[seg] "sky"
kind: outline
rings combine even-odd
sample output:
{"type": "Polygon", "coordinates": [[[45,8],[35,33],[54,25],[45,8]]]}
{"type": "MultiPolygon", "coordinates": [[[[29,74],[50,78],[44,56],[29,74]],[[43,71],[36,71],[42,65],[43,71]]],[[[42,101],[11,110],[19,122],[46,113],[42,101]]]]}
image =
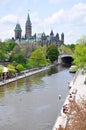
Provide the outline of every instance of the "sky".
{"type": "Polygon", "coordinates": [[[0,38],[2,41],[7,39],[10,38],[14,37],[14,30],[17,23],[21,24],[22,32],[23,37],[25,34],[25,25],[28,13],[29,13],[31,22],[32,24],[32,35],[34,35],[36,33],[41,33],[45,32],[46,35],[50,35],[51,30],[53,30],[55,36],[58,32],[60,37],[62,32],[64,33],[64,43],[67,44],[76,43],[77,40],[86,35],[86,0],[0,0],[0,38]]]}

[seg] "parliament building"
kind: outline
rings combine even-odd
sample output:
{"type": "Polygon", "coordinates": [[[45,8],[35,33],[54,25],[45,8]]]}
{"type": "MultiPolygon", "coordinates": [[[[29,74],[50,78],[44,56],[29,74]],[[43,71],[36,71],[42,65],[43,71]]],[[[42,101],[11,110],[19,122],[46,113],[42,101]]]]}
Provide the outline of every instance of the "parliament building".
{"type": "Polygon", "coordinates": [[[14,30],[15,34],[15,42],[16,40],[18,44],[23,45],[21,44],[26,44],[33,43],[35,45],[39,45],[43,46],[46,45],[47,46],[51,44],[56,44],[54,45],[59,46],[63,44],[64,44],[64,33],[61,34],[61,38],[60,39],[59,34],[58,32],[55,36],[52,29],[49,35],[47,35],[43,32],[41,35],[39,32],[39,35],[35,33],[32,37],[32,24],[30,19],[29,12],[27,18],[25,25],[25,34],[26,35],[22,36],[22,29],[20,24],[18,23],[17,22],[16,26],[14,30]]]}

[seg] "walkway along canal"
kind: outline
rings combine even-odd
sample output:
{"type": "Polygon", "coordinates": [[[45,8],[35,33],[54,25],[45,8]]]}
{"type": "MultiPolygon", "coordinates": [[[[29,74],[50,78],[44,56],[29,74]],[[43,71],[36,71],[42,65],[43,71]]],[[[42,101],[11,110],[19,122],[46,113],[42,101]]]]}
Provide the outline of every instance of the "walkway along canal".
{"type": "Polygon", "coordinates": [[[68,86],[68,82],[70,82],[73,76],[74,75],[70,74],[68,68],[65,68],[59,65],[57,67],[53,67],[50,69],[34,75],[22,79],[8,84],[1,87],[0,88],[0,130],[44,130],[52,130],[54,124],[56,119],[60,112],[61,107],[64,102],[69,90],[68,86]],[[61,100],[58,100],[59,93],[61,96],[61,100]]]}

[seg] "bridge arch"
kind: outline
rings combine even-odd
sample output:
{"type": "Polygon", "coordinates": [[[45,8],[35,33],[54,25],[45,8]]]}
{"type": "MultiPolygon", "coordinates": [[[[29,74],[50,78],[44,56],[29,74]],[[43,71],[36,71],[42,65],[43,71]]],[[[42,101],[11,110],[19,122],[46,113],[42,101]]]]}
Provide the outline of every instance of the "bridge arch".
{"type": "Polygon", "coordinates": [[[59,56],[60,60],[59,58],[60,63],[67,65],[70,65],[72,63],[73,59],[72,55],[61,55],[59,56]]]}

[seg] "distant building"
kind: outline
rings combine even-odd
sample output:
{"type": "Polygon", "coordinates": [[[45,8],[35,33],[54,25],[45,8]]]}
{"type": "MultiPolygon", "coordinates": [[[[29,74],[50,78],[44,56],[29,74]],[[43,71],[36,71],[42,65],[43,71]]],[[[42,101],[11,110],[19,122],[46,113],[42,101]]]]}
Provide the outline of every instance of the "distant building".
{"type": "Polygon", "coordinates": [[[53,44],[55,44],[57,46],[61,46],[59,45],[64,44],[64,33],[61,34],[61,38],[59,38],[59,34],[58,32],[55,36],[52,29],[50,33],[50,35],[46,35],[43,31],[42,35],[41,33],[37,34],[35,33],[32,37],[32,25],[29,14],[28,13],[27,19],[25,25],[25,35],[26,36],[22,37],[22,31],[21,27],[19,23],[17,23],[15,29],[14,28],[15,36],[15,41],[19,44],[21,45],[30,44],[30,46],[36,46],[41,45],[42,46],[46,45],[47,46],[53,44]],[[34,43],[32,45],[29,43],[34,43]]]}
{"type": "Polygon", "coordinates": [[[32,27],[30,19],[29,14],[28,15],[25,27],[25,38],[27,39],[31,38],[32,34],[32,27]]]}
{"type": "Polygon", "coordinates": [[[21,27],[19,23],[17,23],[14,31],[15,31],[15,40],[20,39],[21,39],[22,31],[21,27]]]}

